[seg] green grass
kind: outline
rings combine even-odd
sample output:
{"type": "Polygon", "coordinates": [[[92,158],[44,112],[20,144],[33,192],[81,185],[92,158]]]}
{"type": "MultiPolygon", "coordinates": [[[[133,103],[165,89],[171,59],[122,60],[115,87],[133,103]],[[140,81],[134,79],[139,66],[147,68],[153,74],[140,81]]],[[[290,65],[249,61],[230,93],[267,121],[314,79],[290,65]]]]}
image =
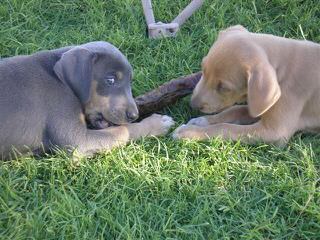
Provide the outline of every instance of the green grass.
{"type": "MultiPolygon", "coordinates": [[[[320,140],[318,136],[297,134],[285,148],[263,145],[252,146],[213,139],[208,142],[184,142],[174,141],[168,137],[144,139],[112,151],[81,162],[79,166],[75,166],[65,154],[49,155],[38,161],[29,157],[10,162],[0,163],[0,239],[320,239],[320,140]]],[[[320,42],[320,3],[316,0],[301,0],[250,1],[224,0],[206,1],[205,6],[191,17],[174,39],[148,40],[145,35],[145,25],[140,0],[87,0],[77,1],[51,0],[0,0],[0,53],[2,57],[23,54],[29,54],[42,49],[49,49],[96,40],[109,41],[120,48],[133,65],[135,73],[133,89],[136,96],[172,78],[198,71],[201,60],[215,39],[219,30],[234,24],[242,24],[252,31],[272,33],[277,35],[320,42]]],[[[153,0],[156,19],[169,22],[190,1],[153,0]]],[[[166,110],[179,123],[185,122],[196,113],[189,111],[187,98],[166,110]]]]}

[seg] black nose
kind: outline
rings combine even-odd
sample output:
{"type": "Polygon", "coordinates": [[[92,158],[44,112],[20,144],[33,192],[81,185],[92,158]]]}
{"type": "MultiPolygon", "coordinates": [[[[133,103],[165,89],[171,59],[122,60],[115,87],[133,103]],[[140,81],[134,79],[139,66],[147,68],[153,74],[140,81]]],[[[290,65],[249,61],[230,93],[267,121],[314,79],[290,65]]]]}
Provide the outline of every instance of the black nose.
{"type": "Polygon", "coordinates": [[[127,111],[126,114],[127,120],[130,122],[132,122],[136,120],[136,118],[137,120],[139,116],[138,112],[134,111],[127,111]]]}

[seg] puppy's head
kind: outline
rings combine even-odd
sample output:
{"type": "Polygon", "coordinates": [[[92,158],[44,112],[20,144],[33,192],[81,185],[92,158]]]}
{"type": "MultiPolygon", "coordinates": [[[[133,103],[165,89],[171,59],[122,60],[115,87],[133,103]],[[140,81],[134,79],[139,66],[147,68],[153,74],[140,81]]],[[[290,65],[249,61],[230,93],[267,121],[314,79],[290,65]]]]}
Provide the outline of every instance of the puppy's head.
{"type": "Polygon", "coordinates": [[[132,72],[132,68],[125,56],[114,46],[106,42],[91,42],[73,48],[62,55],[59,61],[55,64],[54,71],[59,78],[72,89],[74,93],[79,99],[84,109],[87,120],[92,127],[97,128],[104,128],[111,124],[121,125],[131,122],[138,118],[138,110],[132,95],[131,88],[132,72]]]}
{"type": "Polygon", "coordinates": [[[248,101],[250,116],[257,117],[267,111],[279,98],[281,93],[276,74],[274,69],[269,62],[267,56],[261,47],[255,44],[248,31],[243,27],[238,25],[222,31],[206,57],[202,60],[202,68],[203,74],[201,79],[195,88],[191,100],[191,106],[205,113],[212,113],[221,111],[237,103],[248,101]]]}

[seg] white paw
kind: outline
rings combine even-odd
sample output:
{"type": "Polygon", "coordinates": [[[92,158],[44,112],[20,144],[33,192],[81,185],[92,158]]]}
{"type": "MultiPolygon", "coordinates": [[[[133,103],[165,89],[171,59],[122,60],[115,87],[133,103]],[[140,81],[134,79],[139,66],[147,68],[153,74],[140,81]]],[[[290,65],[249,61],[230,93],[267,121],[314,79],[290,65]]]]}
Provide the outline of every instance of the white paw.
{"type": "Polygon", "coordinates": [[[169,129],[170,128],[175,124],[174,119],[173,121],[172,117],[165,115],[163,115],[161,119],[162,121],[163,126],[169,129]]]}
{"type": "Polygon", "coordinates": [[[172,135],[173,139],[186,139],[199,140],[208,139],[208,136],[204,127],[193,125],[188,125],[184,124],[175,129],[172,135]]]}
{"type": "Polygon", "coordinates": [[[194,118],[190,120],[189,121],[187,124],[188,125],[205,126],[208,126],[209,124],[208,120],[204,117],[196,117],[198,118],[194,118]]]}
{"type": "Polygon", "coordinates": [[[182,125],[175,129],[172,134],[172,138],[175,139],[180,139],[180,132],[182,132],[187,126],[186,124],[182,124],[182,125]]]}
{"type": "Polygon", "coordinates": [[[143,120],[143,122],[145,125],[145,127],[150,128],[148,136],[149,135],[153,135],[155,136],[162,135],[166,134],[169,130],[175,123],[173,119],[169,116],[165,115],[154,114],[149,117],[143,120]]]}

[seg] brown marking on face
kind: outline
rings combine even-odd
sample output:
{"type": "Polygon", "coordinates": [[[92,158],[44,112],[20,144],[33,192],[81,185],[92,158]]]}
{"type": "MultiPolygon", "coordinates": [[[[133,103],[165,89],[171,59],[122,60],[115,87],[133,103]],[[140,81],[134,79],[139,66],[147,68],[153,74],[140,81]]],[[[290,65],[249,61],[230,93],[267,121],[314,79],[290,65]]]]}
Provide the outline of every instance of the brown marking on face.
{"type": "Polygon", "coordinates": [[[119,80],[123,79],[124,76],[122,72],[121,71],[117,71],[116,74],[118,79],[121,79],[119,80]]]}
{"type": "Polygon", "coordinates": [[[80,123],[85,124],[86,123],[85,119],[85,115],[82,113],[79,114],[80,123]]]}
{"type": "MultiPolygon", "coordinates": [[[[85,112],[86,118],[91,125],[93,125],[93,128],[105,128],[111,125],[120,125],[129,123],[131,121],[128,117],[128,112],[134,112],[138,113],[137,107],[132,97],[131,92],[121,91],[118,92],[114,91],[107,95],[103,95],[99,94],[98,89],[99,85],[98,81],[94,80],[93,79],[92,84],[90,91],[90,99],[85,106],[85,112]]],[[[117,72],[117,76],[120,81],[123,76],[123,73],[117,72]]]]}
{"type": "Polygon", "coordinates": [[[85,110],[86,114],[90,113],[91,112],[99,112],[103,109],[105,108],[109,108],[109,101],[108,96],[106,96],[98,95],[97,90],[98,85],[97,81],[93,80],[92,85],[90,91],[90,98],[89,102],[85,105],[85,110]]]}
{"type": "Polygon", "coordinates": [[[89,127],[93,128],[102,129],[108,127],[110,123],[103,117],[103,110],[109,108],[109,101],[107,96],[99,96],[97,92],[98,82],[94,80],[93,79],[90,91],[90,98],[89,102],[85,105],[85,118],[86,118],[89,125],[89,127]]]}

